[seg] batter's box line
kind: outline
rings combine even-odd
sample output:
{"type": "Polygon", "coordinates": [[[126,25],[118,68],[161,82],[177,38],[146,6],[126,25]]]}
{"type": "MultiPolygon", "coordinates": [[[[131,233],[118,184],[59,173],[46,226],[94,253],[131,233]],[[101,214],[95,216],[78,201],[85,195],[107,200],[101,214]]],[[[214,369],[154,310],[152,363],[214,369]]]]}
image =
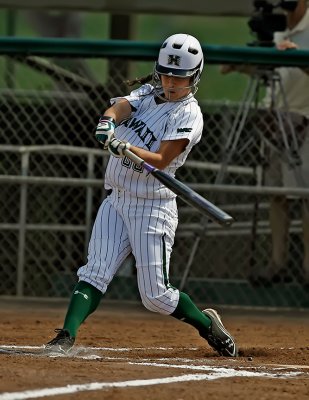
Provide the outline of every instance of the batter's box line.
{"type": "MultiPolygon", "coordinates": [[[[283,373],[279,373],[279,368],[274,368],[274,370],[271,374],[270,372],[252,371],[252,369],[258,369],[259,367],[243,367],[238,367],[238,369],[231,368],[222,366],[217,367],[217,366],[206,365],[202,366],[198,365],[188,365],[170,364],[151,362],[143,362],[137,361],[135,362],[129,362],[129,364],[135,365],[152,366],[161,368],[164,367],[168,368],[185,369],[195,370],[202,371],[210,371],[215,373],[220,374],[228,373],[230,371],[236,374],[232,377],[243,376],[260,376],[274,378],[288,378],[297,377],[309,374],[302,371],[291,371],[283,373]],[[245,375],[241,375],[244,371],[245,375]],[[249,374],[252,373],[253,375],[249,374]]],[[[259,366],[262,367],[266,366],[259,366]]]]}
{"type": "Polygon", "coordinates": [[[279,367],[278,370],[279,368],[282,369],[290,368],[293,369],[308,369],[309,371],[309,366],[307,365],[297,365],[281,364],[263,364],[266,366],[272,366],[279,367]]]}
{"type": "MultiPolygon", "coordinates": [[[[42,350],[40,351],[30,351],[31,346],[22,346],[27,348],[25,349],[20,349],[14,346],[14,348],[10,348],[7,345],[6,348],[0,348],[0,353],[5,354],[14,355],[43,357],[58,358],[73,358],[89,360],[95,360],[100,359],[106,361],[114,361],[119,362],[142,361],[146,362],[149,361],[171,362],[192,363],[196,362],[205,363],[205,359],[195,359],[176,357],[154,357],[150,358],[122,357],[101,356],[97,354],[89,354],[89,348],[77,348],[73,350],[66,354],[57,352],[45,351],[45,348],[40,347],[36,350],[42,350]]],[[[208,358],[207,363],[211,362],[208,358]]]]}
{"type": "MultiPolygon", "coordinates": [[[[139,351],[143,350],[146,351],[153,350],[166,351],[170,350],[185,351],[196,351],[200,349],[196,347],[189,347],[191,348],[183,347],[132,347],[128,348],[124,347],[117,348],[113,347],[104,347],[82,346],[75,346],[75,348],[87,349],[92,350],[98,350],[107,351],[122,352],[139,351]]],[[[20,345],[0,345],[0,349],[16,349],[21,350],[25,349],[34,350],[42,350],[46,347],[44,345],[40,346],[20,345]]]]}
{"type": "Polygon", "coordinates": [[[118,382],[93,382],[82,384],[75,384],[62,387],[57,387],[32,390],[28,390],[21,392],[7,392],[0,395],[0,400],[25,400],[42,397],[47,397],[82,392],[104,390],[114,388],[119,388],[140,387],[185,382],[222,379],[226,378],[243,377],[247,378],[254,377],[274,378],[291,377],[291,375],[287,376],[280,376],[276,374],[265,373],[249,371],[241,371],[233,369],[229,369],[225,368],[220,370],[219,372],[214,372],[207,374],[192,374],[169,377],[151,379],[141,380],[134,380],[118,382]]]}
{"type": "MultiPolygon", "coordinates": [[[[0,354],[6,354],[20,356],[51,357],[49,358],[76,358],[90,360],[102,359],[108,361],[131,361],[140,360],[141,358],[133,358],[129,356],[131,350],[133,351],[140,348],[127,348],[93,347],[74,346],[68,353],[64,353],[48,350],[46,350],[45,346],[34,346],[24,345],[20,346],[16,345],[2,345],[0,348],[0,354]],[[105,351],[108,352],[114,352],[122,354],[128,354],[128,357],[113,357],[97,353],[105,351]]],[[[181,362],[191,362],[195,360],[188,359],[187,361],[183,358],[177,357],[170,357],[165,360],[171,362],[172,360],[181,362]]],[[[164,361],[162,357],[153,356],[152,359],[159,361],[159,360],[164,361]]],[[[141,348],[146,351],[149,349],[154,352],[155,346],[150,348],[141,348]]],[[[160,350],[164,350],[169,349],[161,347],[160,350]]],[[[149,358],[144,360],[150,360],[149,358]]]]}
{"type": "MultiPolygon", "coordinates": [[[[90,347],[77,346],[73,348],[77,350],[72,355],[72,357],[91,359],[102,358],[113,361],[130,361],[130,358],[118,357],[102,357],[95,355],[87,355],[89,357],[77,356],[84,351],[95,350],[103,351],[120,352],[140,351],[141,350],[150,351],[157,350],[161,351],[176,350],[180,351],[183,350],[195,351],[200,349],[196,347],[183,348],[175,347],[138,347],[122,348],[89,346],[90,347]]],[[[49,355],[43,352],[45,350],[45,346],[18,345],[0,345],[0,353],[7,354],[37,356],[44,355],[42,356],[61,357],[70,357],[70,354],[66,355],[52,353],[49,355]],[[42,353],[33,351],[36,350],[41,351],[42,353]],[[31,350],[27,352],[22,350],[31,350]]],[[[309,369],[309,366],[305,365],[275,364],[264,364],[259,366],[260,368],[267,367],[277,367],[277,369],[296,369],[300,370],[309,369]]],[[[205,359],[194,359],[169,357],[171,358],[156,358],[156,361],[167,362],[173,361],[187,363],[205,362],[205,359]]],[[[209,366],[211,360],[207,357],[207,362],[209,366]]],[[[232,361],[236,362],[240,359],[232,359],[228,361],[232,361]]],[[[238,366],[241,368],[251,368],[247,366],[238,366]]],[[[140,361],[147,361],[151,359],[143,359],[140,361]]],[[[256,366],[252,366],[252,368],[257,368],[256,366]]]]}

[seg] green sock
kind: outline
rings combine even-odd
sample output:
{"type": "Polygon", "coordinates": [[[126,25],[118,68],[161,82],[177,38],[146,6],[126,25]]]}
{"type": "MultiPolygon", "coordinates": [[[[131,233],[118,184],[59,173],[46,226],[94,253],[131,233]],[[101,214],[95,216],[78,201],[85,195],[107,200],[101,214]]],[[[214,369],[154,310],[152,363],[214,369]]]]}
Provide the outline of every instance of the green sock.
{"type": "Polygon", "coordinates": [[[67,329],[72,337],[76,337],[77,332],[80,326],[84,321],[98,306],[102,297],[102,292],[97,289],[89,283],[83,281],[79,281],[73,292],[65,319],[63,329],[67,329]]]}
{"type": "Polygon", "coordinates": [[[171,315],[172,316],[189,324],[196,328],[199,332],[202,337],[205,337],[211,324],[211,320],[204,314],[199,310],[188,295],[182,292],[180,292],[179,302],[175,310],[171,315]]]}

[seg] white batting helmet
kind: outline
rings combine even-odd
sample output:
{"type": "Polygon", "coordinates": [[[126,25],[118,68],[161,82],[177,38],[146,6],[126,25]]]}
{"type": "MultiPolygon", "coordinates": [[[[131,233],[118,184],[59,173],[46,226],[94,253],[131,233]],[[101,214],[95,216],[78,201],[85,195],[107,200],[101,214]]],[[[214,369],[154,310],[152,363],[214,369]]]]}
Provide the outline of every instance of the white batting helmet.
{"type": "Polygon", "coordinates": [[[161,86],[160,75],[164,75],[180,77],[192,77],[191,83],[191,87],[193,94],[196,92],[198,83],[203,69],[204,59],[201,46],[198,40],[193,36],[186,34],[174,34],[166,39],[163,43],[160,49],[158,59],[155,65],[153,77],[154,85],[157,90],[161,86]]]}

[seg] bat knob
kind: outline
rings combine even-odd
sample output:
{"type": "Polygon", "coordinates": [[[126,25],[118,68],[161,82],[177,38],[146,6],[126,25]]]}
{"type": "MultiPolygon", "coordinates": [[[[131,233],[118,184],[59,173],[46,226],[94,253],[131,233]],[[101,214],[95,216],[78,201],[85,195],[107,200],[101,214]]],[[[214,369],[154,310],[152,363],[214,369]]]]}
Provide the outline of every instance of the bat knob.
{"type": "Polygon", "coordinates": [[[222,222],[222,226],[223,225],[227,227],[231,226],[234,221],[234,218],[230,216],[226,217],[222,222]]]}

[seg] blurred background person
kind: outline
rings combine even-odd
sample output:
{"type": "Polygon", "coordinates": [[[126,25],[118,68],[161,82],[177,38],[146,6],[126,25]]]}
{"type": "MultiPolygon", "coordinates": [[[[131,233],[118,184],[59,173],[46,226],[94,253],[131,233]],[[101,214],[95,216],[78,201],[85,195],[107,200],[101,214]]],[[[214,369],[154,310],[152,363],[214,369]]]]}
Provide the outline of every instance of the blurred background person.
{"type": "MultiPolygon", "coordinates": [[[[309,70],[302,69],[297,67],[280,67],[275,70],[279,75],[284,93],[283,97],[279,81],[274,89],[267,87],[265,97],[262,102],[269,110],[263,118],[263,123],[258,123],[256,127],[261,130],[261,135],[273,142],[276,146],[266,146],[266,164],[264,170],[264,181],[266,186],[275,186],[296,187],[300,185],[296,178],[295,172],[282,156],[284,149],[281,127],[275,119],[275,115],[272,110],[273,105],[279,110],[282,116],[284,131],[290,131],[288,120],[292,121],[299,148],[301,163],[301,174],[302,186],[309,188],[309,70]]],[[[253,277],[254,283],[269,284],[267,283],[289,282],[293,279],[288,266],[289,244],[289,231],[291,217],[289,199],[285,196],[271,196],[269,213],[272,241],[272,249],[271,260],[268,268],[253,277]]],[[[292,49],[309,49],[309,13],[307,0],[283,1],[279,4],[286,14],[286,30],[274,33],[274,44],[278,50],[288,51],[292,49]]],[[[306,285],[309,285],[309,201],[303,198],[302,202],[303,268],[297,271],[300,281],[306,285]]],[[[232,71],[251,73],[253,69],[231,65],[225,65],[221,67],[221,73],[228,73],[232,71]]],[[[289,142],[293,139],[288,136],[289,142]]]]}

